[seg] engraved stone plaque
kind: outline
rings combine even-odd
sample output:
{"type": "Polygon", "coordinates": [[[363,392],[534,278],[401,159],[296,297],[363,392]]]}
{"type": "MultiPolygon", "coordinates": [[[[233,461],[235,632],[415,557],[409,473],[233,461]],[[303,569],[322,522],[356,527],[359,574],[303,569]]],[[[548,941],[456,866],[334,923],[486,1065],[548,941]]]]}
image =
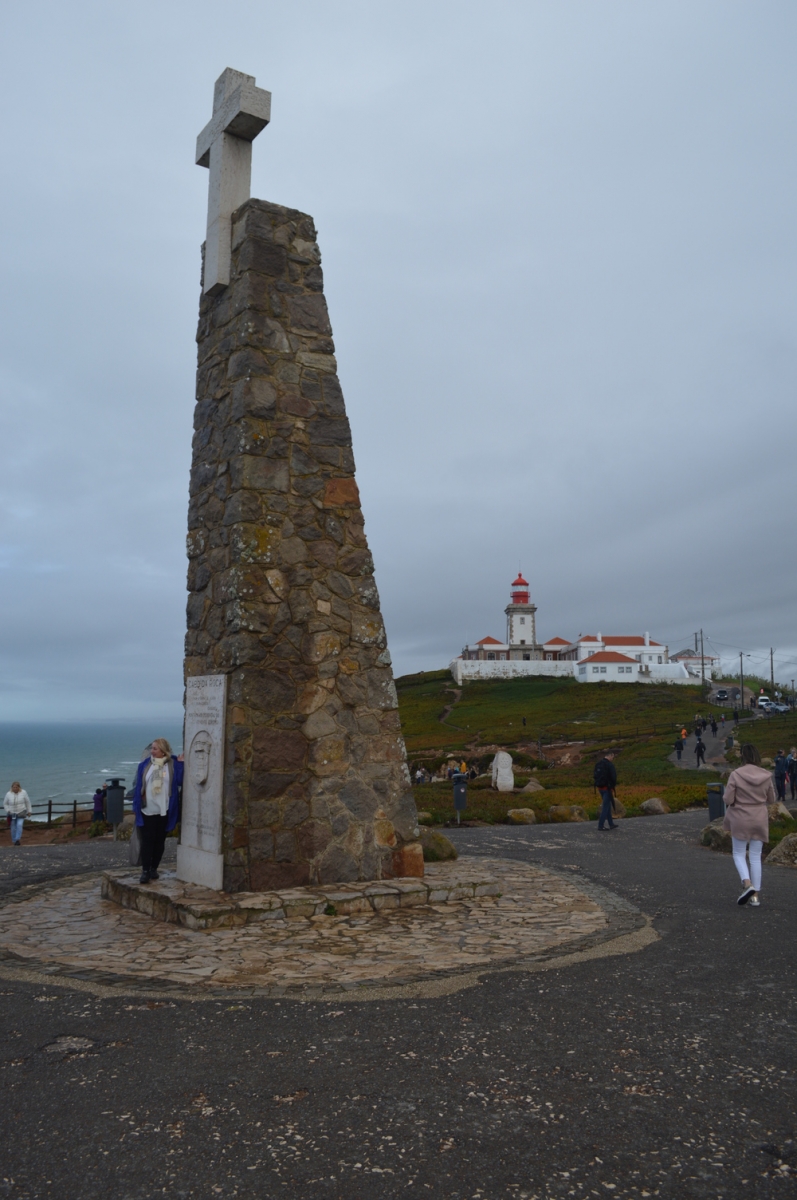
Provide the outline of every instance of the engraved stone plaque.
{"type": "Polygon", "coordinates": [[[222,824],[222,796],[227,675],[207,675],[191,677],[186,681],[186,704],[184,737],[185,761],[180,842],[177,855],[177,875],[179,879],[218,890],[223,888],[222,824]]]}

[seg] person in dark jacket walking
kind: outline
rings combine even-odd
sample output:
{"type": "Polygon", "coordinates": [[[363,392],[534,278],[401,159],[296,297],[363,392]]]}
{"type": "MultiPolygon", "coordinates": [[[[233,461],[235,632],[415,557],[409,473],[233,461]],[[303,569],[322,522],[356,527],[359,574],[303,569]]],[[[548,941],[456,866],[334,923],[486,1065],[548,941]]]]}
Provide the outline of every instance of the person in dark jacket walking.
{"type": "Polygon", "coordinates": [[[138,764],[133,799],[133,808],[141,842],[142,884],[158,878],[158,868],[164,849],[166,833],[174,829],[179,820],[184,767],[181,754],[179,759],[172,754],[169,742],[164,738],[155,738],[151,746],[151,755],[138,764]]]}
{"type": "Polygon", "coordinates": [[[794,802],[797,789],[797,747],[792,747],[787,758],[787,769],[790,786],[791,801],[794,802]]]}
{"type": "Polygon", "coordinates": [[[739,719],[739,715],[738,708],[734,708],[733,713],[733,717],[735,725],[738,725],[739,719]]]}
{"type": "Polygon", "coordinates": [[[617,775],[613,760],[614,756],[613,752],[608,752],[596,764],[594,770],[594,785],[599,790],[602,802],[598,825],[598,831],[604,831],[604,825],[607,831],[618,828],[612,817],[614,795],[617,782],[617,775]]]}
{"type": "Polygon", "coordinates": [[[774,762],[774,775],[777,798],[780,802],[785,804],[785,794],[786,780],[788,772],[788,765],[783,749],[780,748],[774,762]]]}
{"type": "Polygon", "coordinates": [[[678,762],[681,761],[684,743],[681,737],[678,737],[674,743],[674,747],[677,757],[678,762]]]}
{"type": "Polygon", "coordinates": [[[696,757],[696,765],[698,769],[702,761],[705,766],[705,745],[700,737],[698,737],[695,749],[696,757]]]}
{"type": "Polygon", "coordinates": [[[711,723],[711,728],[712,734],[715,738],[717,736],[718,728],[716,717],[712,716],[711,723]]]}

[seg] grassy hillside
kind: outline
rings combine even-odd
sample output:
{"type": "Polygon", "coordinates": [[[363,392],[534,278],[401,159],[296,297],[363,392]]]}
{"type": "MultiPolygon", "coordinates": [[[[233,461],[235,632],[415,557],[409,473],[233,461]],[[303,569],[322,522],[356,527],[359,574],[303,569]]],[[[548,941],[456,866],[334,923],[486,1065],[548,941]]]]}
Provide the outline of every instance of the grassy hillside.
{"type": "MultiPolygon", "coordinates": [[[[707,772],[678,771],[667,759],[677,732],[684,724],[690,729],[697,711],[708,717],[713,708],[701,700],[700,687],[610,683],[580,684],[574,680],[548,677],[470,682],[457,689],[447,670],[404,677],[397,680],[401,719],[410,761],[436,767],[450,751],[484,768],[496,746],[508,748],[518,764],[532,767],[542,745],[545,788],[591,787],[593,763],[608,746],[616,751],[618,771],[625,784],[679,783],[706,786],[707,772]]],[[[717,715],[728,709],[714,708],[717,715]]]]}

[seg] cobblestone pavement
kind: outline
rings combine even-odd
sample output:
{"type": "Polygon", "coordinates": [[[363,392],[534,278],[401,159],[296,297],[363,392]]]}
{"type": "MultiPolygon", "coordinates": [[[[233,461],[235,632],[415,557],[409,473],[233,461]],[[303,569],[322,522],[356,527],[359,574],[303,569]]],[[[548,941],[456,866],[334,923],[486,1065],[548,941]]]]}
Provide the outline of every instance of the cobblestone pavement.
{"type": "MultiPolygon", "coordinates": [[[[599,955],[614,942],[521,969],[487,970],[466,988],[419,994],[409,985],[387,998],[271,998],[208,988],[176,988],[173,998],[8,963],[0,963],[0,1072],[5,1120],[0,1196],[15,1200],[146,1200],[165,1194],[171,1200],[421,1200],[554,1200],[596,1196],[627,1200],[787,1200],[797,1179],[797,1042],[797,956],[794,949],[797,870],[765,866],[761,909],[736,907],[737,883],[731,859],[697,845],[705,811],[623,821],[617,833],[597,834],[595,823],[451,830],[461,853],[555,871],[591,896],[609,896],[650,914],[659,937],[638,953],[599,955]]],[[[96,858],[95,871],[118,860],[96,858]]]]}
{"type": "Polygon", "coordinates": [[[266,995],[301,989],[304,993],[401,984],[451,973],[471,972],[521,961],[638,927],[644,919],[627,904],[618,910],[616,898],[590,895],[575,883],[549,871],[516,862],[480,858],[430,866],[426,880],[444,885],[488,874],[497,881],[501,895],[366,915],[325,916],[199,931],[153,919],[100,897],[97,877],[38,890],[4,906],[0,928],[0,950],[28,964],[79,972],[83,977],[111,983],[125,979],[196,988],[248,988],[266,995]]]}

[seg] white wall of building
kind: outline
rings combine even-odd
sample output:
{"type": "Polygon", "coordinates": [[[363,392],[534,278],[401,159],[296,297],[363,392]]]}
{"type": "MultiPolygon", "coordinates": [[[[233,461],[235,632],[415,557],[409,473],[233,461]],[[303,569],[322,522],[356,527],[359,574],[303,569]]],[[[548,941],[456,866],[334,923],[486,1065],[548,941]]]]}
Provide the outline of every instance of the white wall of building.
{"type": "Polygon", "coordinates": [[[573,664],[566,662],[547,662],[540,660],[521,660],[489,661],[467,660],[457,658],[451,662],[449,668],[457,686],[468,680],[545,676],[570,677],[573,673],[573,664]]]}
{"type": "Polygon", "coordinates": [[[590,665],[584,675],[579,674],[579,664],[571,661],[517,660],[493,661],[477,661],[458,658],[450,663],[449,669],[458,686],[468,680],[529,677],[533,676],[574,677],[580,682],[606,682],[692,684],[696,682],[681,664],[664,663],[660,664],[624,664],[635,668],[630,672],[624,671],[621,675],[617,669],[620,664],[606,663],[607,671],[593,674],[590,665]],[[641,669],[649,666],[649,670],[641,669]]]}

